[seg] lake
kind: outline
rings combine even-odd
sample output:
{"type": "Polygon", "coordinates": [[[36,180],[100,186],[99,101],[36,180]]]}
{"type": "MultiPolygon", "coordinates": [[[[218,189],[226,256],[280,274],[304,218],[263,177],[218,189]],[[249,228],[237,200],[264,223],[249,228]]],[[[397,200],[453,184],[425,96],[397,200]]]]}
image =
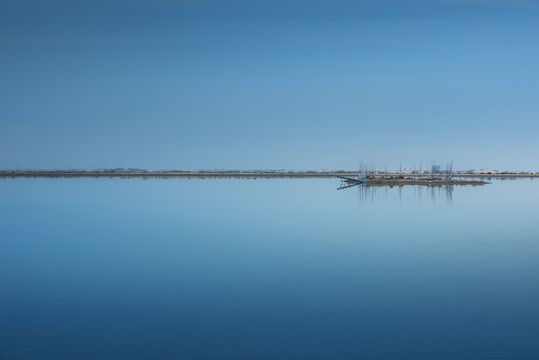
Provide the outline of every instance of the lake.
{"type": "Polygon", "coordinates": [[[539,179],[497,180],[482,187],[456,187],[451,191],[422,188],[380,188],[368,193],[356,187],[338,191],[338,179],[89,179],[0,179],[0,359],[534,359],[539,355],[539,179]]]}

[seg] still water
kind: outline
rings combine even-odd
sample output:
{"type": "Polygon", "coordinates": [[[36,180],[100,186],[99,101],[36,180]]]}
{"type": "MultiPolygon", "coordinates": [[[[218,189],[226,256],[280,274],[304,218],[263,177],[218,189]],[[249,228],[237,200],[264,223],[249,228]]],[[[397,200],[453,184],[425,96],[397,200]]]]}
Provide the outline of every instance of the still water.
{"type": "Polygon", "coordinates": [[[450,194],[416,189],[380,189],[366,195],[356,188],[336,191],[340,183],[335,179],[200,180],[178,179],[80,179],[0,179],[0,359],[509,359],[538,359],[539,351],[539,180],[496,181],[482,187],[456,187],[450,194]]]}

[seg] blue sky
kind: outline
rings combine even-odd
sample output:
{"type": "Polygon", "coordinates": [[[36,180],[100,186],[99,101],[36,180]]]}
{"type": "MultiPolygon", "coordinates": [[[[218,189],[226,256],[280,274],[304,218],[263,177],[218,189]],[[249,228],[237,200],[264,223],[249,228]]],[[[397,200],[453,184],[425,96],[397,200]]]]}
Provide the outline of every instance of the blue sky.
{"type": "Polygon", "coordinates": [[[539,2],[522,0],[310,1],[199,1],[145,0],[72,1],[1,0],[0,11],[0,168],[61,168],[122,167],[204,169],[223,168],[355,169],[359,158],[378,163],[380,167],[453,160],[456,168],[539,169],[539,100],[539,2]]]}

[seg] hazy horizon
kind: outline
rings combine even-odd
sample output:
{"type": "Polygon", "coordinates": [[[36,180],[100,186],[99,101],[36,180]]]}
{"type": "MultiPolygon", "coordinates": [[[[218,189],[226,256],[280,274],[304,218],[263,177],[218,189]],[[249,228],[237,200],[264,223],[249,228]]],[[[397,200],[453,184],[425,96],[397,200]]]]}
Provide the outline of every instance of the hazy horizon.
{"type": "MultiPolygon", "coordinates": [[[[298,169],[276,168],[215,168],[211,169],[207,168],[193,168],[189,169],[185,168],[147,168],[114,166],[116,167],[101,167],[81,168],[77,167],[51,168],[18,168],[0,169],[0,171],[10,171],[14,170],[19,171],[66,171],[70,170],[77,171],[93,171],[114,170],[121,169],[122,171],[133,170],[160,171],[247,171],[245,172],[254,171],[252,172],[261,171],[290,171],[294,172],[311,171],[329,172],[336,171],[357,171],[359,170],[352,167],[339,169],[335,168],[330,168],[310,169],[304,168],[298,169]]],[[[415,170],[430,171],[431,167],[424,167],[404,166],[401,168],[383,168],[377,167],[372,170],[376,171],[384,171],[415,170]]],[[[527,169],[511,170],[496,168],[477,167],[479,168],[462,169],[460,168],[454,168],[453,171],[468,171],[473,170],[478,171],[482,170],[515,171],[536,171],[533,169],[527,169]]]]}

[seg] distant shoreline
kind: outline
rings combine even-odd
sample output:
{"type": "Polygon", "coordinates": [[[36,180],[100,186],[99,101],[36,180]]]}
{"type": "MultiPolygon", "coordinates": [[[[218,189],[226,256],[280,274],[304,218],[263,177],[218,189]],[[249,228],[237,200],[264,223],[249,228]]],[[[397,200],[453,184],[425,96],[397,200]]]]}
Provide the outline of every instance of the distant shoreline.
{"type": "MultiPolygon", "coordinates": [[[[165,171],[100,171],[0,171],[0,178],[67,178],[82,177],[133,178],[137,177],[146,178],[331,178],[341,176],[357,176],[357,171],[264,171],[165,171]]],[[[539,174],[522,174],[518,173],[496,174],[473,174],[461,173],[455,172],[452,177],[467,178],[532,178],[539,177],[539,174]]],[[[384,173],[380,172],[373,176],[399,176],[399,173],[384,173]]],[[[407,177],[422,177],[427,175],[408,174],[402,173],[407,177]]]]}

